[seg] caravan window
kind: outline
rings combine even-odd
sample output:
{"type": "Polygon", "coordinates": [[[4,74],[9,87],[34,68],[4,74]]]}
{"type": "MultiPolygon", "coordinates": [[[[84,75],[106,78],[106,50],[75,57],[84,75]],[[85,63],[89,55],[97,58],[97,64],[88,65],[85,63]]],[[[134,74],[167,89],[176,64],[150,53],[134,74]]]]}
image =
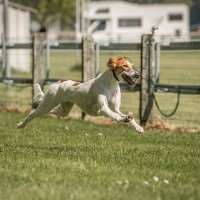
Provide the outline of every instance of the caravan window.
{"type": "Polygon", "coordinates": [[[121,27],[137,27],[141,26],[141,18],[120,18],[118,21],[118,26],[121,27]]]}
{"type": "Polygon", "coordinates": [[[109,9],[107,8],[102,8],[100,9],[99,9],[95,12],[97,13],[101,13],[99,14],[104,13],[109,13],[109,9]]]}
{"type": "Polygon", "coordinates": [[[100,31],[105,30],[106,26],[106,21],[104,20],[102,20],[98,22],[98,24],[94,30],[94,33],[96,31],[100,31]]]}
{"type": "Polygon", "coordinates": [[[183,16],[180,12],[180,15],[179,13],[175,13],[173,14],[169,14],[168,18],[170,22],[171,21],[182,21],[183,20],[183,16]]]}
{"type": "Polygon", "coordinates": [[[89,34],[99,31],[105,31],[106,27],[106,22],[107,24],[106,20],[91,20],[91,23],[87,30],[88,35],[89,34]]]}

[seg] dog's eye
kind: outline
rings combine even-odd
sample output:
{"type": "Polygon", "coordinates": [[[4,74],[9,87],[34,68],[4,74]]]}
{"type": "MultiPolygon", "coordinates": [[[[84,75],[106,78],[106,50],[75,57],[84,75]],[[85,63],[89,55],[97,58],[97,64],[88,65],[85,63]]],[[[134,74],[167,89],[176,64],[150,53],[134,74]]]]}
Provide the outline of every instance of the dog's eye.
{"type": "Polygon", "coordinates": [[[131,69],[129,65],[125,64],[127,65],[123,65],[122,68],[125,70],[123,71],[127,71],[127,72],[131,70],[129,69],[131,69]]]}

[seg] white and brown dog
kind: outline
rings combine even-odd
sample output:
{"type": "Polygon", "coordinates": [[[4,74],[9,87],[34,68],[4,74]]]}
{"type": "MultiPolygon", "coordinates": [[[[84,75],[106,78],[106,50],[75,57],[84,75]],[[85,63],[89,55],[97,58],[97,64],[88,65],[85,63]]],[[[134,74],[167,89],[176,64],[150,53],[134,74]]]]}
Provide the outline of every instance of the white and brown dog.
{"type": "Polygon", "coordinates": [[[137,124],[130,114],[126,115],[120,112],[119,108],[121,103],[121,94],[119,85],[119,81],[125,81],[129,85],[133,87],[137,84],[140,77],[140,73],[136,70],[130,60],[126,57],[122,57],[118,58],[112,57],[108,59],[107,65],[109,69],[102,74],[91,80],[87,82],[83,83],[78,83],[70,80],[66,81],[60,81],[50,86],[48,91],[45,95],[42,91],[39,84],[34,85],[35,89],[36,95],[34,99],[35,108],[29,113],[25,120],[17,124],[18,128],[22,128],[26,126],[32,119],[38,116],[49,113],[58,115],[63,117],[68,115],[74,104],[75,104],[85,113],[89,115],[96,116],[104,115],[118,122],[128,122],[140,133],[144,132],[143,128],[137,124]]]}

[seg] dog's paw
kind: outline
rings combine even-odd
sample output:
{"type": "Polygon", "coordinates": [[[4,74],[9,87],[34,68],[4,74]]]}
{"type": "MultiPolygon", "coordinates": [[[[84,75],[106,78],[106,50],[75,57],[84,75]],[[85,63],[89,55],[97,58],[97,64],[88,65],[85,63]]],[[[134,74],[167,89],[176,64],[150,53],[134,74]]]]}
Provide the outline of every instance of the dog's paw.
{"type": "Polygon", "coordinates": [[[125,116],[124,120],[122,121],[125,122],[129,122],[131,119],[130,120],[129,116],[125,116]]]}
{"type": "Polygon", "coordinates": [[[130,122],[133,118],[133,113],[129,112],[128,115],[123,116],[125,117],[124,122],[130,122]]]}
{"type": "Polygon", "coordinates": [[[131,120],[133,119],[133,113],[129,111],[128,114],[128,119],[131,120]]]}
{"type": "Polygon", "coordinates": [[[17,125],[18,130],[19,129],[24,127],[23,124],[23,122],[19,122],[17,125]]]}
{"type": "Polygon", "coordinates": [[[139,126],[137,126],[136,129],[137,132],[141,133],[145,132],[144,131],[143,127],[139,126]]]}

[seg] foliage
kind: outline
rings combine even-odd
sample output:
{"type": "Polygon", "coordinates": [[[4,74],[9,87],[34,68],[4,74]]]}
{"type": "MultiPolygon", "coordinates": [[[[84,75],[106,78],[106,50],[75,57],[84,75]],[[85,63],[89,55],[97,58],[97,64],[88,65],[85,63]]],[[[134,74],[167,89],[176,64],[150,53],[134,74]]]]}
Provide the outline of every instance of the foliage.
{"type": "Polygon", "coordinates": [[[137,134],[132,128],[122,124],[109,126],[101,125],[96,125],[89,122],[57,119],[45,117],[35,119],[26,129],[20,130],[15,129],[16,123],[25,116],[18,113],[8,113],[4,111],[0,111],[0,177],[1,181],[0,190],[0,195],[2,200],[45,199],[53,200],[64,199],[129,199],[196,199],[200,199],[199,164],[200,160],[199,156],[200,150],[200,134],[159,133],[148,131],[144,134],[137,134]]]}
{"type": "Polygon", "coordinates": [[[33,16],[35,17],[35,19],[39,21],[43,26],[48,27],[52,22],[59,21],[64,25],[70,26],[72,27],[74,23],[75,19],[75,2],[77,1],[71,0],[64,1],[62,0],[33,0],[35,1],[29,0],[13,0],[16,2],[32,7],[38,10],[37,14],[33,16]]]}

